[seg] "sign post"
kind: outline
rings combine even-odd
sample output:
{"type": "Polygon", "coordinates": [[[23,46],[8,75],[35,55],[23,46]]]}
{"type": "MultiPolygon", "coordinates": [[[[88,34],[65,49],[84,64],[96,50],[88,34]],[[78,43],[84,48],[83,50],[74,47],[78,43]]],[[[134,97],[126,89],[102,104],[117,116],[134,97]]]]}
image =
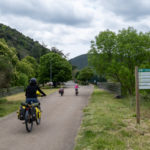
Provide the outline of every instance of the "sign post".
{"type": "Polygon", "coordinates": [[[140,124],[140,110],[139,97],[139,79],[138,72],[138,68],[136,65],[135,70],[135,82],[136,96],[136,115],[137,123],[140,124]]]}

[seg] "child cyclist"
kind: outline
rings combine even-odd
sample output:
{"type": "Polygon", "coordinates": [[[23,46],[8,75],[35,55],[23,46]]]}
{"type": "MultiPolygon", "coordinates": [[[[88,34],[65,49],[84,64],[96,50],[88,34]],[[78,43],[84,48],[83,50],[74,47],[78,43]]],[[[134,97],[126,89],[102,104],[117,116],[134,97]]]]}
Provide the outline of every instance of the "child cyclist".
{"type": "Polygon", "coordinates": [[[74,86],[76,95],[78,94],[78,88],[79,88],[78,84],[75,84],[75,88],[74,86]]]}

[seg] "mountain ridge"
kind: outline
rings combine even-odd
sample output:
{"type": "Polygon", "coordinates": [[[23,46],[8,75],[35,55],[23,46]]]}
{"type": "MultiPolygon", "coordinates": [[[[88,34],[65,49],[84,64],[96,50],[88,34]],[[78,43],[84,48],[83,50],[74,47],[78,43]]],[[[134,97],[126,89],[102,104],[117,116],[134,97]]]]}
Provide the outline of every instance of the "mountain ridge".
{"type": "Polygon", "coordinates": [[[15,29],[12,28],[1,23],[0,24],[0,38],[5,40],[8,45],[8,46],[13,47],[16,49],[18,58],[20,59],[24,58],[24,57],[29,55],[37,59],[38,60],[39,60],[41,56],[49,52],[50,50],[47,48],[46,48],[37,41],[35,41],[31,38],[27,36],[26,36],[20,32],[15,29]]]}
{"type": "Polygon", "coordinates": [[[88,58],[87,54],[84,54],[77,56],[69,60],[69,61],[72,65],[78,67],[76,68],[80,70],[88,66],[88,58]]]}

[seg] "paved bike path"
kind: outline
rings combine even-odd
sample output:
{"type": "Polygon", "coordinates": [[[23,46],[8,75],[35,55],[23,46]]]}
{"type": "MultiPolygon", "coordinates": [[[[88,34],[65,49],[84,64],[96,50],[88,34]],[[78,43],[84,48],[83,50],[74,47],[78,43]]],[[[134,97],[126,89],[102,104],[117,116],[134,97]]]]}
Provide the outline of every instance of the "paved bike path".
{"type": "Polygon", "coordinates": [[[74,95],[74,89],[70,87],[65,89],[64,96],[61,97],[58,93],[55,93],[46,97],[41,99],[41,107],[43,111],[42,114],[42,120],[40,126],[38,126],[34,123],[33,129],[31,133],[27,133],[25,128],[25,124],[21,124],[23,123],[21,121],[17,119],[17,117],[16,113],[14,113],[3,119],[0,119],[0,150],[56,150],[73,150],[75,138],[79,129],[82,118],[82,111],[88,102],[88,100],[93,90],[93,86],[85,86],[79,88],[79,95],[77,96],[74,95]]]}

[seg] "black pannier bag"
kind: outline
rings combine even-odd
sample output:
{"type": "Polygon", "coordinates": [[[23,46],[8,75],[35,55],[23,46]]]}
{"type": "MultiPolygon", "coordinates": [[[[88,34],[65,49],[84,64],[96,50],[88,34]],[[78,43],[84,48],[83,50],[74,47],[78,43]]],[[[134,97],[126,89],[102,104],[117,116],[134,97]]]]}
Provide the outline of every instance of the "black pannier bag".
{"type": "Polygon", "coordinates": [[[32,107],[32,112],[33,120],[36,120],[36,111],[35,107],[32,107]]]}
{"type": "Polygon", "coordinates": [[[20,106],[18,117],[18,119],[23,120],[25,119],[25,107],[24,106],[20,106]]]}

